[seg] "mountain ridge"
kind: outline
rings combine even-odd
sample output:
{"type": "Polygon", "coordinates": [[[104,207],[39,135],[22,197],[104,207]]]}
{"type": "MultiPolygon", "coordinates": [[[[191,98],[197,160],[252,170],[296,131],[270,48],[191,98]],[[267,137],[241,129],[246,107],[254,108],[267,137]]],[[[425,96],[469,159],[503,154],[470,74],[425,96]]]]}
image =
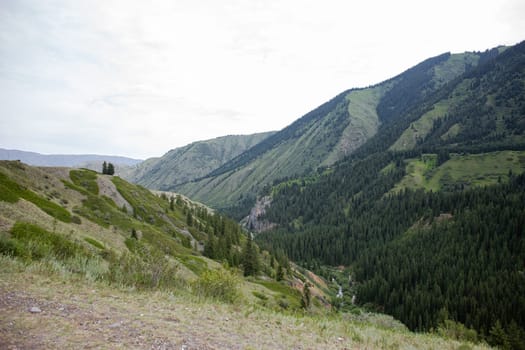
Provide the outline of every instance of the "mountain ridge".
{"type": "Polygon", "coordinates": [[[498,52],[489,50],[485,53],[471,52],[460,54],[445,53],[428,59],[398,75],[381,83],[365,88],[347,90],[303,116],[285,128],[225,164],[201,179],[186,184],[174,185],[172,189],[219,209],[226,210],[239,219],[247,214],[246,205],[253,204],[257,193],[275,181],[311,174],[331,165],[355,152],[371,138],[383,124],[387,124],[392,116],[401,114],[450,82],[481,61],[498,52]],[[394,101],[397,109],[392,109],[388,101],[394,101]],[[398,98],[398,95],[411,97],[398,98]]]}
{"type": "Polygon", "coordinates": [[[122,165],[126,166],[133,165],[140,163],[143,160],[120,156],[89,154],[81,154],[77,155],[71,154],[43,154],[34,152],[0,148],[0,160],[19,160],[27,164],[35,166],[52,166],[75,167],[80,167],[86,164],[96,162],[100,162],[101,165],[103,161],[111,162],[117,165],[122,165]]]}

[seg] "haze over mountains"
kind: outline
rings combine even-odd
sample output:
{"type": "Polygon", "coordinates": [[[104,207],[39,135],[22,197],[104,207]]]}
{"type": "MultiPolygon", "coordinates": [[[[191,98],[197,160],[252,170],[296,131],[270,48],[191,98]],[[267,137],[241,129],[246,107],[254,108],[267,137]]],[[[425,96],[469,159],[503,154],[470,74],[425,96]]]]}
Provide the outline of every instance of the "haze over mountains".
{"type": "Polygon", "coordinates": [[[104,161],[110,162],[116,165],[125,166],[135,165],[143,161],[142,160],[119,156],[99,155],[90,154],[86,155],[60,155],[56,154],[50,155],[33,152],[22,151],[18,150],[0,149],[0,160],[19,160],[27,164],[35,166],[52,166],[75,167],[88,167],[97,165],[97,170],[102,168],[99,166],[104,161]]]}

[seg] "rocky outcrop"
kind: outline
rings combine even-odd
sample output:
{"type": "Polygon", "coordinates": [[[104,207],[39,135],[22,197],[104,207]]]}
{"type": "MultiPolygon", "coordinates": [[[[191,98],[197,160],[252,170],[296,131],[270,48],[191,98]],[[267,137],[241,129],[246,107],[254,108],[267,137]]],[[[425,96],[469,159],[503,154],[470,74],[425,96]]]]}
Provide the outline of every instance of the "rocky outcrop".
{"type": "Polygon", "coordinates": [[[265,213],[265,209],[271,205],[271,196],[265,196],[258,199],[255,204],[251,210],[249,215],[241,223],[250,231],[258,233],[266,231],[271,229],[275,227],[276,223],[272,223],[265,219],[263,217],[265,213]]]}

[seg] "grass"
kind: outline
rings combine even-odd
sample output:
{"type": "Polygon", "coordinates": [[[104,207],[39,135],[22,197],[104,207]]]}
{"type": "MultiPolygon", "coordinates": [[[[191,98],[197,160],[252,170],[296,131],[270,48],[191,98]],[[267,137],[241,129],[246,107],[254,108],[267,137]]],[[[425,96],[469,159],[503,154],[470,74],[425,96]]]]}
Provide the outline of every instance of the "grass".
{"type": "Polygon", "coordinates": [[[417,121],[413,122],[409,128],[405,130],[399,138],[390,148],[390,150],[399,151],[412,149],[416,146],[418,139],[423,139],[431,130],[433,126],[433,122],[445,116],[451,104],[450,100],[446,100],[436,103],[433,107],[433,109],[422,115],[417,121]]]}
{"type": "Polygon", "coordinates": [[[438,167],[427,159],[412,159],[407,162],[406,169],[407,174],[394,188],[391,192],[398,192],[404,188],[415,189],[421,188],[430,191],[446,190],[460,186],[464,187],[475,186],[486,186],[498,183],[500,181],[508,181],[509,172],[516,174],[522,174],[525,170],[525,151],[501,151],[483,154],[463,155],[454,155],[447,161],[438,167]]]}
{"type": "Polygon", "coordinates": [[[48,214],[58,220],[65,222],[71,222],[71,215],[68,210],[49,200],[40,196],[34,192],[21,186],[17,183],[11,180],[4,174],[0,172],[0,200],[12,203],[16,203],[21,198],[31,202],[48,214]]]}
{"type": "Polygon", "coordinates": [[[84,169],[78,170],[70,170],[70,177],[73,183],[78,186],[83,188],[87,191],[95,195],[99,195],[99,188],[97,182],[97,174],[95,171],[84,169]]]}
{"type": "Polygon", "coordinates": [[[104,250],[105,248],[104,244],[94,239],[89,237],[85,237],[84,240],[93,246],[99,249],[100,249],[104,250]]]}
{"type": "Polygon", "coordinates": [[[1,344],[7,348],[69,348],[81,346],[85,348],[193,348],[266,349],[366,349],[456,349],[463,345],[473,349],[487,349],[487,346],[449,340],[428,334],[417,334],[406,331],[375,326],[372,320],[361,321],[336,315],[318,316],[284,314],[252,305],[220,303],[190,295],[181,290],[169,291],[155,291],[117,288],[102,281],[79,280],[57,273],[43,275],[35,269],[30,269],[11,258],[0,255],[0,299],[4,302],[0,326],[2,333],[1,344]],[[39,314],[32,314],[26,311],[32,306],[39,306],[43,311],[39,314]]]}

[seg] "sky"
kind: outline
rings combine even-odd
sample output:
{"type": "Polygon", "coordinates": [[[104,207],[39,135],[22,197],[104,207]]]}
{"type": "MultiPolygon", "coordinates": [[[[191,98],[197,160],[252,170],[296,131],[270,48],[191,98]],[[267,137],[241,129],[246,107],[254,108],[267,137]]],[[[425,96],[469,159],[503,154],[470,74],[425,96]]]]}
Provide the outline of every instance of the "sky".
{"type": "Polygon", "coordinates": [[[161,155],[172,149],[200,140],[235,134],[247,134],[282,129],[303,115],[346,89],[372,85],[392,77],[428,58],[446,52],[482,51],[500,45],[513,45],[525,39],[525,0],[395,0],[244,0],[147,0],[0,0],[0,147],[50,154],[96,154],[119,155],[142,159],[161,155]]]}

